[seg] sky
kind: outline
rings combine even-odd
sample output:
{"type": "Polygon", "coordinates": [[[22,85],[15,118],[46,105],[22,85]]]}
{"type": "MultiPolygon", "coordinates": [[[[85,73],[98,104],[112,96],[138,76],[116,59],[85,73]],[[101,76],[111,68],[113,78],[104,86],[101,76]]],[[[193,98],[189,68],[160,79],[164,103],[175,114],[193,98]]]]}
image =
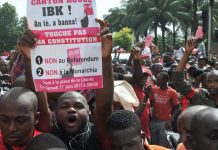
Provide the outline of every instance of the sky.
{"type": "MultiPolygon", "coordinates": [[[[98,18],[103,19],[103,15],[108,13],[108,11],[110,8],[119,7],[120,5],[121,0],[96,0],[97,10],[97,16],[98,18]]],[[[26,14],[26,4],[27,0],[0,0],[0,5],[1,5],[6,2],[7,2],[15,6],[19,17],[25,16],[26,14]]]]}

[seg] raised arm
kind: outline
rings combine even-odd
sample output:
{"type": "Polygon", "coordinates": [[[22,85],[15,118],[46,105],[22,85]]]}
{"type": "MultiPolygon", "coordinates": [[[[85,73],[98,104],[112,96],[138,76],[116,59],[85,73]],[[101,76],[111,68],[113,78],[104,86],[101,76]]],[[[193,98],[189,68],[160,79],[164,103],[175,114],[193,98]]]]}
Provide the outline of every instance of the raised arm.
{"type": "Polygon", "coordinates": [[[141,51],[142,51],[144,47],[137,43],[135,47],[134,45],[132,52],[131,50],[132,57],[133,55],[134,69],[134,73],[133,71],[134,79],[135,83],[141,88],[144,88],[140,86],[142,82],[143,78],[142,66],[141,61],[141,51]]]}
{"type": "MultiPolygon", "coordinates": [[[[141,51],[142,50],[144,49],[144,42],[137,42],[133,48],[133,50],[137,50],[137,49],[141,51]]],[[[131,53],[129,57],[127,65],[130,66],[131,66],[131,64],[133,60],[133,54],[131,53]]]]}
{"type": "Polygon", "coordinates": [[[34,46],[36,42],[36,37],[31,30],[26,30],[26,31],[19,39],[18,45],[24,57],[25,67],[25,75],[26,87],[35,92],[37,96],[38,100],[38,110],[40,113],[40,118],[39,122],[36,126],[37,130],[41,131],[42,132],[49,132],[50,130],[50,124],[51,126],[50,120],[51,114],[49,109],[47,100],[47,96],[46,92],[37,92],[35,91],[35,87],[33,81],[31,69],[31,61],[30,52],[31,50],[34,46]]]}
{"type": "Polygon", "coordinates": [[[152,85],[150,85],[146,87],[144,91],[145,95],[143,101],[141,102],[140,103],[136,111],[135,112],[140,118],[141,114],[145,111],[144,110],[146,107],[147,102],[150,96],[151,91],[152,89],[152,85]]]}
{"type": "Polygon", "coordinates": [[[192,89],[191,85],[185,80],[185,75],[184,71],[187,61],[188,63],[189,57],[193,49],[194,49],[196,45],[196,41],[195,39],[191,39],[189,40],[188,40],[186,45],[186,49],[183,56],[178,65],[174,73],[173,74],[173,84],[175,88],[177,91],[178,92],[183,95],[186,96],[192,89]]]}
{"type": "Polygon", "coordinates": [[[197,42],[196,44],[196,39],[191,39],[187,41],[185,51],[183,56],[179,63],[177,69],[176,67],[176,72],[180,72],[185,70],[184,69],[189,59],[189,57],[191,54],[193,50],[196,46],[197,42]]]}
{"type": "Polygon", "coordinates": [[[103,88],[101,89],[97,89],[96,92],[96,107],[94,116],[95,118],[95,123],[97,132],[100,140],[104,141],[107,139],[106,132],[106,121],[109,116],[112,112],[113,91],[114,86],[112,72],[111,52],[112,50],[112,35],[107,33],[110,31],[108,29],[109,25],[107,22],[103,22],[102,20],[97,19],[95,20],[99,23],[101,27],[101,31],[100,36],[102,36],[102,57],[103,77],[103,88]]]}

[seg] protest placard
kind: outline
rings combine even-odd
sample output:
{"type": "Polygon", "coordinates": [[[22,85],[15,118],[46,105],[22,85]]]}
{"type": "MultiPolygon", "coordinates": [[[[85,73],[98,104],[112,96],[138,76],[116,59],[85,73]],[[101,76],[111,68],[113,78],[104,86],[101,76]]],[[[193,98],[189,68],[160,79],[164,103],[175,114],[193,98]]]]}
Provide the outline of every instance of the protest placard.
{"type": "Polygon", "coordinates": [[[76,90],[103,88],[102,77],[101,38],[96,35],[100,30],[98,23],[95,21],[96,15],[96,4],[95,0],[27,0],[27,19],[29,28],[34,32],[38,39],[37,46],[31,52],[32,73],[36,91],[58,92],[76,90]]]}
{"type": "Polygon", "coordinates": [[[151,58],[151,51],[150,46],[153,40],[153,36],[149,35],[147,35],[147,37],[145,39],[145,47],[141,54],[141,57],[145,59],[147,58],[151,58]]]}
{"type": "Polygon", "coordinates": [[[153,40],[153,36],[149,35],[147,35],[147,37],[145,39],[145,47],[150,47],[151,44],[153,40]]]}
{"type": "Polygon", "coordinates": [[[203,38],[203,27],[202,26],[198,26],[198,28],[195,35],[196,39],[203,38]]]}

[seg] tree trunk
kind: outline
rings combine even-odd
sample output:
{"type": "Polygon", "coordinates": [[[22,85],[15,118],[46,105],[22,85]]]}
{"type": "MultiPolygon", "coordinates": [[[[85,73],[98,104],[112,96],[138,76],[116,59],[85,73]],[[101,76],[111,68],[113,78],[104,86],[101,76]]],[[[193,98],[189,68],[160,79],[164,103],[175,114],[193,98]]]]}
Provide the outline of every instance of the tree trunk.
{"type": "Polygon", "coordinates": [[[158,44],[157,33],[157,28],[158,22],[155,21],[154,28],[154,44],[157,45],[158,44]]]}
{"type": "Polygon", "coordinates": [[[135,30],[137,29],[133,28],[133,34],[134,36],[136,41],[139,41],[139,37],[136,33],[135,30]]]}
{"type": "Polygon", "coordinates": [[[158,39],[157,30],[157,26],[155,24],[155,30],[154,28],[155,36],[154,41],[155,45],[158,45],[158,39]]]}
{"type": "Polygon", "coordinates": [[[175,46],[176,42],[176,34],[175,27],[175,23],[173,23],[173,46],[175,46]]]}
{"type": "Polygon", "coordinates": [[[163,28],[165,27],[161,28],[162,32],[162,52],[165,52],[165,28],[163,28]]]}
{"type": "Polygon", "coordinates": [[[139,35],[137,35],[135,34],[136,41],[139,41],[139,35]]]}
{"type": "Polygon", "coordinates": [[[188,36],[188,25],[185,25],[185,36],[184,34],[185,44],[187,42],[188,36]]]}
{"type": "Polygon", "coordinates": [[[192,30],[193,35],[196,31],[198,26],[198,18],[196,13],[197,11],[198,0],[193,0],[193,17],[192,30]]]}
{"type": "Polygon", "coordinates": [[[166,49],[165,42],[165,35],[166,27],[165,29],[166,23],[164,19],[161,23],[162,37],[162,50],[164,53],[166,49]]]}
{"type": "Polygon", "coordinates": [[[144,37],[147,37],[148,29],[149,28],[145,28],[144,33],[144,37]]]}

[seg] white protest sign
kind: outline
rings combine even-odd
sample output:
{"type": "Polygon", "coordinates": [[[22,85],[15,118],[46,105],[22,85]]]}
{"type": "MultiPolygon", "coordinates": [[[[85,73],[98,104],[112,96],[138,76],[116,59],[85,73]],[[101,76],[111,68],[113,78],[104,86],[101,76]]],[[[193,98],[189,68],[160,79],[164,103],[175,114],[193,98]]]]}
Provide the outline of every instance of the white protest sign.
{"type": "Polygon", "coordinates": [[[38,38],[37,46],[31,52],[32,73],[35,85],[37,91],[58,92],[76,90],[91,89],[102,88],[102,71],[101,38],[96,35],[100,30],[99,26],[95,20],[96,16],[96,5],[95,0],[28,0],[27,5],[27,18],[29,27],[35,34],[38,38]]]}

